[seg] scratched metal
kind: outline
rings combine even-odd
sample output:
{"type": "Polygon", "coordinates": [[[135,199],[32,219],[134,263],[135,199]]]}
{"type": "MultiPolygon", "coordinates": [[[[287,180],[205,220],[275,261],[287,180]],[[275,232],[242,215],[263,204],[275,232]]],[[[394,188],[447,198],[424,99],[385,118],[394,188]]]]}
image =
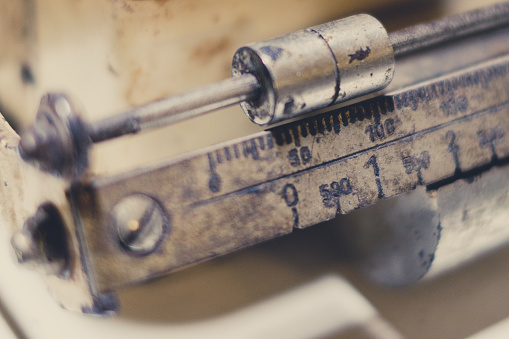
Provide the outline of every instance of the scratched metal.
{"type": "Polygon", "coordinates": [[[261,86],[259,98],[241,103],[241,107],[253,122],[265,126],[290,119],[336,103],[343,102],[387,87],[393,79],[395,63],[393,49],[386,30],[378,20],[366,14],[361,14],[338,20],[265,41],[256,43],[240,48],[235,54],[232,64],[232,76],[237,77],[252,73],[259,79],[261,86]]]}
{"type": "Polygon", "coordinates": [[[81,217],[83,233],[89,255],[87,264],[99,291],[107,291],[171,271],[268,239],[333,218],[338,213],[346,213],[413,189],[418,186],[442,182],[475,168],[506,161],[509,156],[509,56],[503,56],[451,74],[351,106],[319,115],[242,139],[225,143],[176,159],[164,165],[142,169],[119,176],[94,179],[74,191],[72,195],[81,217]],[[120,244],[111,213],[114,206],[121,198],[133,193],[147,194],[158,201],[167,213],[169,229],[164,238],[153,252],[143,255],[128,252],[120,244]]]}
{"type": "MultiPolygon", "coordinates": [[[[0,204],[0,232],[8,232],[12,235],[22,230],[24,223],[28,218],[33,217],[39,206],[45,203],[57,208],[66,229],[65,238],[71,264],[65,277],[48,274],[44,263],[47,259],[43,256],[32,262],[32,266],[43,272],[43,277],[55,300],[64,308],[80,312],[93,313],[99,313],[103,311],[101,304],[105,300],[100,296],[95,294],[82,264],[83,260],[80,244],[75,232],[71,209],[65,194],[67,183],[63,180],[42,171],[23,161],[19,155],[17,148],[19,137],[0,114],[0,181],[1,185],[0,204]]],[[[14,251],[6,244],[2,248],[2,255],[6,255],[8,250],[14,251]]]]}

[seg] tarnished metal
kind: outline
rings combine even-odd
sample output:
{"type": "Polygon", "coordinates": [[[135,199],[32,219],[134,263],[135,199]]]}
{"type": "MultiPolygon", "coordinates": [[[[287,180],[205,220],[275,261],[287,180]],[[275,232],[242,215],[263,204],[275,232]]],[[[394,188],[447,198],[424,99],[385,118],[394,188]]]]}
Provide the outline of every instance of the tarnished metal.
{"type": "Polygon", "coordinates": [[[500,248],[509,242],[509,230],[507,226],[509,215],[509,165],[503,166],[494,166],[488,170],[476,171],[476,175],[466,174],[456,177],[461,179],[452,182],[444,182],[426,187],[419,187],[399,198],[384,200],[366,209],[359,210],[349,214],[340,216],[332,222],[338,225],[335,229],[338,247],[343,255],[372,281],[387,285],[395,286],[408,285],[422,278],[431,279],[445,274],[500,248]]]}
{"type": "Polygon", "coordinates": [[[42,268],[45,273],[65,277],[70,273],[70,254],[67,242],[67,233],[61,217],[55,207],[50,204],[44,204],[39,207],[34,216],[26,220],[21,231],[16,232],[12,238],[12,245],[15,250],[18,262],[25,264],[32,262],[35,268],[42,268]]]}
{"type": "Polygon", "coordinates": [[[68,309],[86,313],[104,314],[117,309],[116,300],[110,295],[102,295],[97,292],[85,265],[86,251],[75,226],[74,216],[66,194],[69,188],[69,182],[66,178],[55,176],[40,170],[21,159],[18,151],[19,137],[0,115],[0,182],[2,186],[2,194],[0,194],[0,224],[13,235],[12,241],[16,258],[23,263],[42,271],[44,279],[57,303],[68,309]]]}
{"type": "Polygon", "coordinates": [[[267,125],[286,120],[323,107],[348,100],[384,88],[391,82],[394,71],[394,56],[387,32],[378,20],[368,15],[359,15],[317,26],[270,40],[250,45],[239,49],[234,56],[232,67],[232,76],[241,76],[245,74],[255,74],[261,83],[263,90],[257,99],[241,103],[244,111],[253,122],[262,125],[267,125]]]}
{"type": "Polygon", "coordinates": [[[507,85],[509,81],[509,56],[505,56],[404,90],[290,124],[240,140],[225,143],[157,167],[144,169],[116,177],[95,179],[72,193],[83,224],[84,237],[90,252],[90,269],[100,291],[107,291],[192,264],[252,244],[333,218],[338,213],[346,213],[411,190],[420,185],[426,186],[456,177],[457,173],[496,163],[509,156],[509,139],[505,137],[509,123],[507,85]],[[164,240],[152,256],[140,257],[131,255],[118,244],[116,226],[107,221],[115,203],[124,197],[135,193],[149,195],[160,202],[172,220],[171,236],[164,240]],[[478,135],[490,135],[486,142],[494,147],[482,147],[478,135]]]}
{"type": "Polygon", "coordinates": [[[146,195],[138,194],[134,194],[124,198],[116,204],[112,211],[113,224],[116,224],[119,242],[127,251],[131,252],[135,255],[147,255],[157,248],[170,228],[168,216],[158,202],[146,195]]]}
{"type": "Polygon", "coordinates": [[[215,84],[192,91],[160,100],[137,107],[119,115],[90,124],[88,131],[92,142],[98,142],[124,135],[139,132],[154,127],[177,122],[215,110],[233,105],[256,97],[260,86],[256,78],[250,74],[239,78],[231,78],[215,84]]]}
{"type": "Polygon", "coordinates": [[[359,210],[349,214],[339,216],[337,221],[340,226],[337,230],[338,247],[343,255],[348,256],[356,267],[372,281],[389,286],[407,286],[421,279],[435,263],[435,255],[438,245],[442,246],[441,239],[443,227],[437,204],[437,192],[421,186],[399,198],[380,201],[366,209],[359,210]]]}
{"type": "MultiPolygon", "coordinates": [[[[174,123],[238,103],[253,122],[262,125],[269,125],[385,88],[392,80],[394,72],[394,57],[471,34],[509,25],[509,4],[505,3],[442,19],[389,34],[378,20],[368,15],[358,15],[328,23],[241,48],[235,53],[232,64],[232,78],[182,94],[162,99],[134,108],[115,116],[87,125],[85,132],[79,123],[77,128],[71,128],[74,140],[78,140],[82,143],[99,142],[151,128],[174,123]]],[[[38,132],[23,136],[23,147],[29,158],[34,159],[37,154],[45,154],[42,140],[55,142],[58,137],[38,136],[45,128],[41,127],[38,132]]],[[[86,157],[87,147],[75,150],[80,157],[86,157]]],[[[43,168],[56,160],[38,160],[43,168]]],[[[70,141],[61,141],[62,145],[54,145],[61,147],[70,141]]],[[[61,169],[49,168],[58,173],[61,169]]]]}
{"type": "Polygon", "coordinates": [[[65,94],[47,94],[42,98],[35,122],[30,128],[23,133],[19,146],[21,156],[27,161],[31,162],[43,170],[71,179],[79,176],[88,168],[88,148],[90,144],[89,136],[84,123],[81,119],[75,106],[65,94]]]}
{"type": "MultiPolygon", "coordinates": [[[[496,48],[480,58],[496,55],[500,56],[449,73],[437,66],[432,79],[415,83],[410,76],[398,83],[408,85],[396,91],[269,130],[182,156],[161,164],[114,176],[97,177],[86,172],[87,149],[90,141],[106,140],[111,130],[121,136],[123,128],[108,129],[120,120],[101,128],[83,124],[67,99],[61,96],[48,96],[41,106],[40,118],[19,149],[42,169],[57,172],[61,177],[46,174],[20,159],[16,134],[4,122],[0,139],[3,144],[0,177],[6,188],[0,198],[3,222],[12,226],[13,242],[19,261],[37,263],[49,274],[46,278],[58,301],[68,308],[97,313],[109,312],[118,306],[111,292],[123,286],[142,281],[269,239],[334,218],[339,213],[347,213],[422,186],[432,192],[461,178],[469,178],[493,167],[506,170],[509,157],[509,54],[496,48]],[[29,185],[43,182],[36,194],[22,198],[29,185]],[[59,241],[48,241],[47,232],[59,232],[59,241]],[[50,152],[38,153],[38,149],[63,152],[62,160],[50,152]],[[78,126],[79,133],[75,136],[73,126],[78,126]],[[20,197],[10,202],[10,196],[20,197]]],[[[355,62],[367,64],[366,48],[349,53],[344,74],[356,74],[355,62]]],[[[311,46],[319,42],[335,51],[334,33],[327,38],[328,26],[319,26],[323,41],[309,40],[311,46]]],[[[424,245],[416,242],[426,254],[426,272],[438,238],[431,232],[433,241],[424,245]]],[[[241,92],[258,87],[255,77],[247,75],[243,78],[241,92]]],[[[145,126],[153,126],[164,114],[161,109],[156,120],[147,119],[145,126]]],[[[424,272],[421,266],[414,273],[407,281],[418,278],[424,272]]],[[[414,255],[410,264],[424,264],[424,259],[414,255]]]]}
{"type": "MultiPolygon", "coordinates": [[[[482,256],[494,251],[507,244],[509,237],[508,221],[509,217],[509,165],[493,168],[478,175],[444,185],[437,189],[437,208],[440,215],[442,229],[439,247],[435,255],[440,258],[431,269],[429,274],[433,276],[444,272],[453,270],[455,266],[475,260],[482,256]]],[[[482,136],[479,144],[483,145],[482,136]]],[[[508,138],[507,134],[501,138],[508,138]]],[[[503,129],[497,128],[498,132],[503,129]]]]}
{"type": "Polygon", "coordinates": [[[393,46],[395,55],[398,56],[421,50],[427,47],[439,44],[470,35],[474,33],[478,33],[492,29],[509,25],[509,3],[501,3],[492,6],[455,15],[448,17],[447,20],[439,20],[410,27],[390,34],[390,41],[393,46]]]}

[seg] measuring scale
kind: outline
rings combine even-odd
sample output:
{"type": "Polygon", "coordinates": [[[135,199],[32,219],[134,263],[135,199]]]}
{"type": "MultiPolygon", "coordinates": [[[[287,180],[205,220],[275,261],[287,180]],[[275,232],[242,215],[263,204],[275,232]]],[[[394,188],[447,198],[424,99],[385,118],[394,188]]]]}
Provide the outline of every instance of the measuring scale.
{"type": "MultiPolygon", "coordinates": [[[[84,123],[69,99],[63,94],[48,94],[43,98],[35,125],[21,137],[19,151],[25,162],[19,160],[16,135],[4,126],[4,168],[2,179],[8,189],[24,191],[17,185],[27,185],[35,181],[44,181],[53,189],[24,201],[2,201],[3,215],[16,210],[14,233],[12,242],[20,262],[36,264],[55,277],[50,283],[56,297],[65,307],[93,313],[110,312],[117,306],[112,292],[121,287],[156,277],[192,264],[313,225],[423,186],[431,192],[462,178],[469,178],[491,168],[505,166],[509,155],[509,105],[509,57],[505,55],[345,107],[335,109],[173,159],[168,162],[115,176],[93,177],[87,175],[89,147],[94,143],[174,122],[239,102],[251,120],[264,125],[279,122],[383,88],[391,82],[396,56],[478,31],[507,25],[509,5],[503,4],[388,35],[376,19],[363,15],[341,20],[240,49],[234,57],[233,78],[209,87],[135,108],[118,116],[90,124],[84,123]],[[63,296],[74,289],[83,297],[71,300],[63,296]],[[357,34],[355,40],[337,33],[349,30],[357,34]]],[[[425,269],[430,266],[442,227],[437,223],[432,247],[415,248],[425,269]]]]}

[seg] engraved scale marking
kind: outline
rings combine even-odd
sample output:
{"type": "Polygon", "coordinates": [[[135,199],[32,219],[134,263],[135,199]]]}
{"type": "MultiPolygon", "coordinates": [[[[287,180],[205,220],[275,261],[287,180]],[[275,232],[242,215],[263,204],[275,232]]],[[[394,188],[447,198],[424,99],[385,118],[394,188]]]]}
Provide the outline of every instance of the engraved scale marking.
{"type": "Polygon", "coordinates": [[[88,244],[101,244],[92,260],[101,290],[105,290],[137,280],[129,272],[105,270],[111,257],[123,263],[121,267],[142,267],[157,275],[276,236],[291,232],[294,227],[303,228],[332,218],[338,213],[345,213],[410,190],[419,185],[427,186],[492,162],[503,163],[509,159],[509,77],[509,55],[444,77],[435,81],[418,84],[404,90],[318,115],[245,138],[224,143],[173,161],[165,165],[128,175],[92,181],[94,196],[98,201],[94,228],[86,227],[88,244]],[[171,216],[173,233],[162,243],[158,256],[163,260],[134,259],[126,254],[119,254],[108,239],[98,238],[107,233],[110,204],[131,192],[146,193],[159,200],[171,216]],[[148,192],[147,179],[164,185],[160,192],[148,192]],[[369,125],[375,134],[376,138],[365,132],[369,125]],[[453,148],[448,130],[455,134],[453,148]],[[457,163],[451,151],[457,154],[457,163]],[[383,135],[378,129],[384,126],[383,135]],[[199,239],[189,243],[190,238],[199,239]]]}
{"type": "Polygon", "coordinates": [[[445,76],[441,79],[421,84],[395,94],[382,96],[353,105],[331,111],[259,133],[240,141],[231,141],[208,149],[203,160],[203,154],[197,154],[154,170],[139,171],[139,176],[132,176],[131,181],[136,181],[141,176],[150,176],[159,171],[167,171],[169,167],[175,167],[175,173],[180,173],[180,163],[186,162],[190,163],[182,175],[195,175],[195,181],[182,183],[176,174],[175,179],[165,184],[172,186],[172,191],[182,205],[196,203],[179,192],[195,192],[188,197],[199,196],[201,201],[233,192],[325,163],[374,146],[383,144],[410,134],[469,115],[495,105],[509,101],[509,94],[506,90],[496,92],[491,88],[507,88],[509,84],[509,56],[505,56],[489,62],[445,76]],[[368,125],[383,121],[382,117],[389,117],[394,120],[393,133],[372,141],[365,130],[368,125]],[[469,97],[467,107],[452,114],[446,114],[439,109],[442,103],[461,96],[469,97]],[[298,165],[289,156],[295,149],[298,153],[302,147],[308,147],[311,157],[310,161],[300,161],[298,165]],[[208,185],[208,173],[211,167],[221,181],[220,190],[204,190],[208,185]],[[358,118],[359,114],[365,114],[361,122],[358,118]],[[226,148],[233,151],[228,158],[226,148]],[[216,161],[219,153],[222,163],[216,161]],[[194,169],[190,174],[188,167],[194,169]],[[326,121],[330,121],[329,129],[326,121]]]}

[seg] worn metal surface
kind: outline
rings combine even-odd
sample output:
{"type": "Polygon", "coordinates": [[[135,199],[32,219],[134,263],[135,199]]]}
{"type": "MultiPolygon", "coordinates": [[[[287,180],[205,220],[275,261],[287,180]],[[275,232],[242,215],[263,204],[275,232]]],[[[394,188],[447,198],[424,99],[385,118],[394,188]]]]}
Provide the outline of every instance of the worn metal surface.
{"type": "Polygon", "coordinates": [[[509,218],[509,164],[503,167],[493,168],[487,172],[440,187],[437,191],[437,207],[443,229],[440,241],[436,254],[441,259],[432,266],[429,274],[430,278],[444,272],[453,270],[455,266],[472,261],[495,251],[507,243],[509,236],[508,222],[509,218]]]}
{"type": "Polygon", "coordinates": [[[345,213],[411,190],[420,185],[428,185],[455,177],[466,171],[503,161],[509,156],[509,140],[506,136],[509,122],[508,107],[509,56],[502,57],[423,83],[351,106],[319,115],[243,139],[226,143],[172,161],[165,165],[139,170],[119,176],[98,178],[72,192],[72,198],[79,211],[85,239],[89,253],[89,264],[99,291],[106,291],[186,266],[258,242],[333,218],[338,213],[345,213]],[[124,250],[118,240],[118,232],[111,222],[111,210],[120,199],[134,193],[148,194],[162,205],[169,217],[169,232],[157,248],[149,255],[139,256],[124,250]]]}
{"type": "Polygon", "coordinates": [[[478,33],[498,27],[509,25],[509,3],[501,3],[492,6],[465,13],[458,14],[450,17],[446,20],[438,20],[428,23],[422,24],[391,33],[390,38],[396,56],[402,55],[421,50],[427,47],[441,43],[446,43],[452,40],[467,36],[473,33],[478,33]]]}
{"type": "Polygon", "coordinates": [[[65,308],[82,312],[102,313],[115,306],[103,302],[108,300],[92,292],[88,274],[84,269],[83,262],[83,252],[75,228],[70,206],[65,193],[69,184],[62,179],[41,171],[22,160],[17,149],[19,138],[4,119],[0,115],[0,182],[2,186],[2,193],[0,197],[0,222],[5,231],[13,235],[15,257],[24,262],[31,265],[40,272],[55,300],[65,308]],[[54,232],[54,238],[40,237],[32,227],[23,227],[33,219],[41,205],[47,207],[58,216],[52,219],[50,223],[46,223],[46,234],[54,232]],[[27,235],[20,240],[24,243],[19,244],[19,235],[27,235]],[[63,243],[57,241],[63,237],[63,243]],[[55,253],[63,255],[55,257],[55,253]],[[58,224],[53,223],[58,220],[58,224]]]}
{"type": "Polygon", "coordinates": [[[416,282],[428,273],[429,269],[434,266],[437,246],[442,247],[441,238],[443,230],[442,222],[438,211],[436,190],[429,191],[421,186],[403,196],[393,199],[382,200],[366,209],[359,210],[349,214],[339,216],[336,221],[338,226],[335,230],[339,250],[360,271],[371,280],[383,285],[395,287],[408,286],[416,282]]]}
{"type": "Polygon", "coordinates": [[[23,159],[34,164],[41,169],[59,176],[63,176],[70,180],[75,180],[88,169],[88,149],[90,145],[89,135],[76,107],[65,94],[47,94],[42,98],[35,122],[22,135],[19,146],[19,150],[23,159]]]}
{"type": "Polygon", "coordinates": [[[233,105],[246,100],[250,100],[258,95],[259,84],[256,78],[250,74],[240,78],[233,78],[189,92],[159,100],[131,109],[126,112],[116,116],[90,124],[88,131],[93,142],[98,142],[124,135],[167,124],[171,124],[215,110],[233,105]]]}
{"type": "Polygon", "coordinates": [[[259,97],[241,104],[244,111],[253,122],[262,125],[269,125],[289,119],[335,103],[346,101],[364,94],[385,88],[391,82],[394,72],[394,56],[387,32],[379,21],[368,15],[357,15],[351,17],[335,21],[241,48],[235,54],[232,65],[232,75],[238,77],[247,74],[255,74],[262,86],[259,97]]]}
{"type": "Polygon", "coordinates": [[[506,15],[509,10],[509,4],[501,4],[438,20],[434,22],[415,26],[389,34],[378,20],[371,16],[362,14],[331,22],[240,48],[235,54],[232,63],[232,78],[182,94],[157,100],[104,120],[95,122],[88,127],[88,134],[94,143],[151,128],[174,123],[239,103],[248,117],[258,125],[268,125],[291,119],[309,112],[383,89],[392,82],[395,66],[394,57],[470,34],[507,26],[509,22],[506,15]]]}
{"type": "MultiPolygon", "coordinates": [[[[47,278],[51,288],[58,293],[57,299],[64,302],[66,307],[89,312],[109,311],[116,306],[114,299],[102,298],[101,293],[110,291],[124,285],[152,278],[161,274],[289,232],[371,204],[382,198],[388,198],[422,185],[434,189],[457,178],[507,161],[508,55],[476,66],[345,108],[340,109],[181,157],[163,165],[111,177],[96,178],[90,177],[71,188],[61,181],[49,202],[41,198],[22,219],[15,229],[30,234],[21,241],[36,241],[35,246],[18,246],[20,259],[41,255],[52,260],[51,252],[39,235],[48,223],[44,219],[39,221],[37,210],[50,204],[62,220],[62,228],[69,243],[62,247],[69,251],[63,265],[48,266],[55,275],[47,278]],[[140,211],[127,202],[131,197],[147,202],[140,211]],[[68,292],[76,296],[69,299],[68,292]]],[[[21,161],[15,154],[13,161],[21,161]]]]}
{"type": "Polygon", "coordinates": [[[398,198],[381,201],[368,208],[338,217],[335,221],[338,225],[335,231],[338,241],[338,249],[360,270],[372,281],[392,286],[408,285],[423,277],[428,282],[443,276],[459,267],[485,256],[498,250],[509,242],[509,230],[507,226],[509,215],[509,163],[501,166],[494,166],[488,170],[480,171],[475,175],[463,175],[465,178],[450,182],[440,183],[434,187],[421,187],[398,198]]]}

